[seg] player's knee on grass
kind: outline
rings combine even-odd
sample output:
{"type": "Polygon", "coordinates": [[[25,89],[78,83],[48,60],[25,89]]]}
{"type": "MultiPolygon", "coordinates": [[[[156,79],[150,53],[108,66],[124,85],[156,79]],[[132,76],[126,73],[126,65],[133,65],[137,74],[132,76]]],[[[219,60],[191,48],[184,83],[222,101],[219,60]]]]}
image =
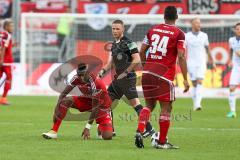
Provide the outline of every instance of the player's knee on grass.
{"type": "Polygon", "coordinates": [[[112,140],[113,132],[111,131],[104,131],[103,130],[102,135],[103,140],[112,140]]]}
{"type": "Polygon", "coordinates": [[[112,123],[110,119],[106,119],[106,120],[99,124],[98,126],[98,130],[100,133],[104,141],[105,140],[111,140],[113,135],[113,128],[112,123]]]}

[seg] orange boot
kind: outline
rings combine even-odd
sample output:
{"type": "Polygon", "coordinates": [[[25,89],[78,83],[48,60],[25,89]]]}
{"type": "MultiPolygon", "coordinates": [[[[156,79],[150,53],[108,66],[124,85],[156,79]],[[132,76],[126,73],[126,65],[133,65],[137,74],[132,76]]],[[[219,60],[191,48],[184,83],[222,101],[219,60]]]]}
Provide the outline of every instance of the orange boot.
{"type": "Polygon", "coordinates": [[[6,97],[1,97],[0,100],[0,104],[3,105],[10,105],[10,104],[7,99],[6,97]]]}

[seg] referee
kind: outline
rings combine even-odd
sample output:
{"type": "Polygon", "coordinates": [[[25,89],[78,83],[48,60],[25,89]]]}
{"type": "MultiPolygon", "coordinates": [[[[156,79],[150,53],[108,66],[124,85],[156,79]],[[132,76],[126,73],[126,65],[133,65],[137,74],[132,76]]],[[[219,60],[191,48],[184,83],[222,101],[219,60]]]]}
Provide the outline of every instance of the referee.
{"type": "MultiPolygon", "coordinates": [[[[131,106],[134,108],[138,115],[143,107],[140,103],[139,99],[138,98],[138,94],[136,88],[136,74],[134,70],[140,63],[140,58],[138,49],[136,43],[131,41],[130,39],[125,36],[124,35],[124,24],[122,20],[115,20],[112,24],[112,34],[115,40],[112,44],[111,51],[111,58],[108,64],[105,65],[99,73],[99,77],[105,76],[103,75],[110,70],[113,65],[115,68],[116,74],[114,79],[108,88],[108,92],[113,102],[115,100],[120,100],[124,94],[127,98],[131,106]]],[[[151,135],[155,132],[150,123],[149,121],[146,126],[146,130],[144,134],[143,133],[143,137],[147,137],[151,135]]]]}

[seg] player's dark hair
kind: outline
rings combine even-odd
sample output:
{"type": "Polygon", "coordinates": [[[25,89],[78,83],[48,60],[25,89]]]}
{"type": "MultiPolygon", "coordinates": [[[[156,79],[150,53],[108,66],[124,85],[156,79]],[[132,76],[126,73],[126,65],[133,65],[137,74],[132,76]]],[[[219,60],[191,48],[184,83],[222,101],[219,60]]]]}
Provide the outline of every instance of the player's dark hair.
{"type": "Polygon", "coordinates": [[[77,73],[78,75],[83,74],[86,72],[88,67],[87,68],[87,64],[83,63],[80,63],[77,68],[77,73]]]}
{"type": "Polygon", "coordinates": [[[3,25],[3,29],[6,29],[7,27],[8,26],[12,23],[14,22],[10,19],[6,19],[5,21],[4,19],[3,25]]]}
{"type": "Polygon", "coordinates": [[[169,20],[176,20],[178,17],[177,10],[175,6],[167,6],[164,11],[164,19],[169,20]]]}
{"type": "Polygon", "coordinates": [[[240,25],[240,23],[239,21],[236,25],[235,23],[235,28],[240,25]]]}
{"type": "Polygon", "coordinates": [[[118,20],[115,20],[111,23],[114,24],[120,24],[124,26],[124,22],[122,20],[116,19],[118,20]]]}

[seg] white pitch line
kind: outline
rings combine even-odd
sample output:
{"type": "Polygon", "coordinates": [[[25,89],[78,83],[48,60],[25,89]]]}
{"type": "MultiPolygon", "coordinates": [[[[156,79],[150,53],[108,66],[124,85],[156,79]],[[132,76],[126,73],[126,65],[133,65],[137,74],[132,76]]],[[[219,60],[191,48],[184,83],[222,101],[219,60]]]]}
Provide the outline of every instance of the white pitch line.
{"type": "Polygon", "coordinates": [[[35,124],[28,122],[30,123],[24,122],[0,122],[0,125],[21,125],[28,126],[32,126],[35,124]]]}
{"type": "MultiPolygon", "coordinates": [[[[178,127],[173,127],[169,129],[180,130],[194,130],[209,131],[240,131],[240,128],[194,128],[178,127]]],[[[34,123],[26,122],[0,122],[0,125],[19,125],[30,126],[34,126],[34,123]]],[[[70,125],[74,125],[78,126],[79,125],[73,124],[70,125]]],[[[116,125],[115,127],[117,127],[116,125]]]]}
{"type": "Polygon", "coordinates": [[[179,130],[195,130],[210,131],[240,131],[240,128],[190,128],[178,127],[174,127],[170,129],[179,130]]]}

